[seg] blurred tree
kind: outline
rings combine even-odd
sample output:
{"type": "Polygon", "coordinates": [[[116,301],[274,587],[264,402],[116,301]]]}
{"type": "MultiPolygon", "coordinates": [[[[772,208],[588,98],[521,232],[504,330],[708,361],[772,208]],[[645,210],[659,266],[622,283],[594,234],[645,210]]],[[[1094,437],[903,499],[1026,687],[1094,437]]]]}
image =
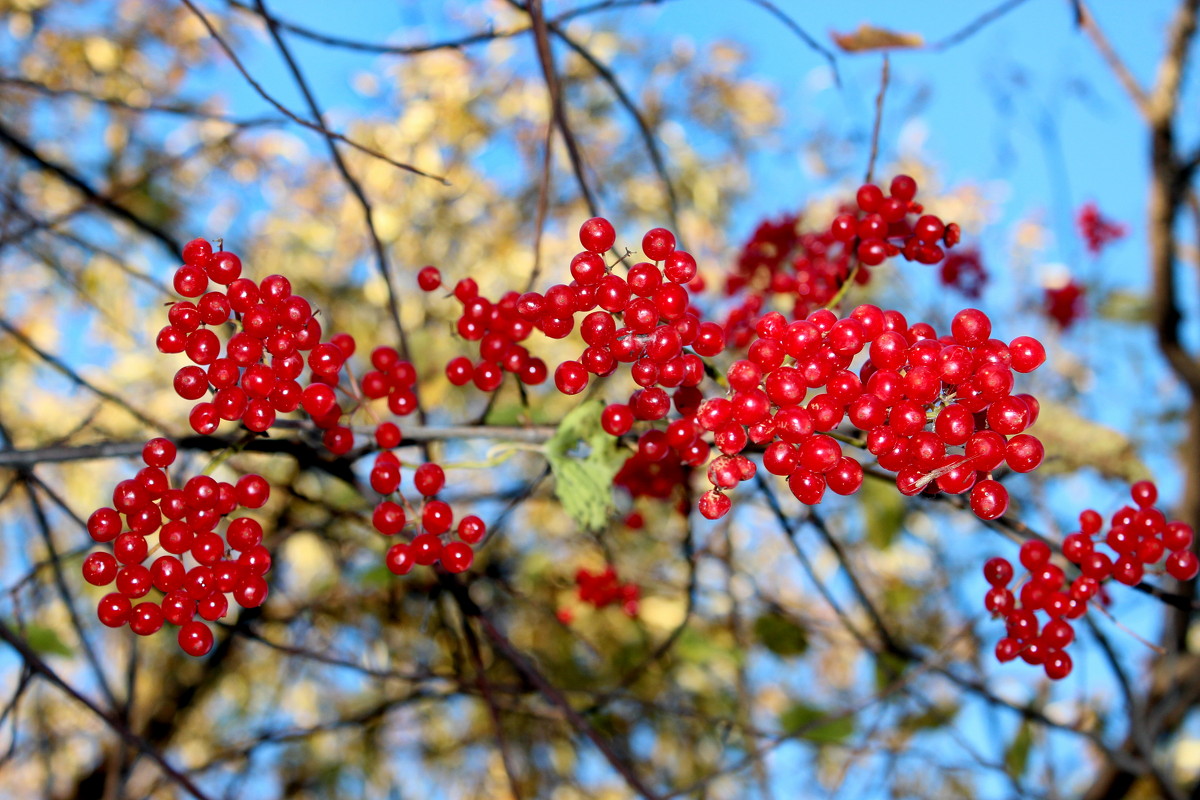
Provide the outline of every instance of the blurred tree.
{"type": "MultiPolygon", "coordinates": [[[[1034,667],[998,667],[990,652],[1002,626],[983,613],[979,555],[999,546],[963,546],[965,534],[1035,538],[1031,525],[1054,519],[1049,475],[1093,468],[1105,479],[1131,481],[1147,475],[1131,440],[1079,416],[1068,348],[1056,358],[1038,432],[1048,444],[1047,477],[1012,483],[1020,508],[987,530],[958,503],[906,497],[872,477],[856,497],[805,510],[766,479],[742,487],[736,513],[710,524],[693,511],[700,486],[687,473],[662,502],[621,477],[600,532],[582,531],[558,499],[550,438],[577,400],[508,382],[492,396],[451,387],[442,368],[466,349],[453,334],[456,303],[415,290],[419,267],[436,263],[450,282],[470,276],[488,298],[566,280],[580,220],[602,213],[627,232],[665,224],[697,257],[717,315],[741,301],[718,296],[737,259],[733,215],[754,192],[751,158],[780,146],[786,119],[775,88],[752,73],[745,42],[700,45],[625,23],[627,1],[544,8],[541,0],[471,4],[437,19],[438,37],[357,42],[291,22],[284,3],[0,0],[0,511],[0,636],[10,645],[0,656],[0,785],[10,797],[653,797],[1196,797],[1200,682],[1194,581],[1142,584],[1163,635],[1137,675],[1101,625],[1090,624],[1086,646],[1098,669],[1061,694],[1034,667]],[[184,240],[221,236],[254,276],[285,273],[331,329],[404,351],[417,367],[423,415],[405,427],[405,454],[447,464],[447,502],[488,520],[490,538],[462,577],[424,568],[398,579],[383,567],[384,542],[372,528],[367,446],[332,458],[303,424],[255,440],[189,435],[167,358],[154,349],[184,240]],[[179,442],[182,474],[196,474],[234,443],[213,474],[227,481],[253,471],[270,479],[273,499],[259,513],[275,560],[270,601],[232,616],[203,660],[182,655],[166,633],[143,641],[95,620],[101,590],[79,576],[91,544],[83,521],[134,468],[143,441],[161,434],[179,442]],[[600,575],[608,564],[641,591],[636,617],[581,602],[577,569],[600,575]],[[343,106],[326,110],[320,97],[325,53],[370,55],[343,106]]],[[[1175,276],[1186,261],[1185,222],[1200,228],[1199,151],[1186,149],[1185,76],[1196,38],[1197,1],[1182,0],[1168,26],[1154,83],[1140,85],[1082,2],[1071,7],[1145,121],[1151,159],[1147,309],[1112,313],[1113,324],[1149,325],[1176,381],[1187,389],[1179,518],[1200,525],[1200,360],[1186,347],[1185,314],[1195,312],[1175,276]]],[[[873,137],[851,141],[827,129],[812,132],[810,153],[843,188],[876,165],[887,84],[885,59],[873,137]]],[[[835,40],[846,58],[877,58],[877,48],[948,49],[1021,3],[1001,5],[940,43],[867,26],[835,40]]],[[[986,222],[978,186],[935,192],[929,206],[976,234],[986,222]]],[[[813,64],[838,62],[799,22],[766,0],[752,0],[813,64]]],[[[794,204],[803,230],[825,230],[847,192],[794,204]]],[[[850,295],[900,307],[907,263],[850,295]]],[[[538,344],[551,365],[579,353],[576,337],[538,344]]],[[[933,168],[904,159],[892,167],[936,187],[933,168]]]]}

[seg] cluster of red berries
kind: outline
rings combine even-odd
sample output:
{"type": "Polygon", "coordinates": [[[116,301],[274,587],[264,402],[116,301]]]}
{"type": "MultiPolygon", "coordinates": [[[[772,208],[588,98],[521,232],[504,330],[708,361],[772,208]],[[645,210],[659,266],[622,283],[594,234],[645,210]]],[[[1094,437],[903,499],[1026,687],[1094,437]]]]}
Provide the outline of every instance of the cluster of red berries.
{"type": "Polygon", "coordinates": [[[856,203],[861,214],[850,212],[838,215],[832,222],[830,231],[834,239],[853,249],[861,264],[868,267],[879,265],[888,258],[901,255],[907,260],[931,265],[940,262],[945,256],[943,247],[951,247],[958,243],[961,234],[957,223],[948,224],[936,215],[924,214],[922,205],[913,201],[918,189],[916,180],[906,175],[897,175],[891,182],[888,197],[876,184],[864,184],[856,192],[856,203]],[[909,215],[919,215],[915,222],[910,222],[909,215]]]}
{"type": "MultiPolygon", "coordinates": [[[[455,328],[465,340],[478,343],[479,360],[475,362],[464,356],[453,358],[447,363],[445,372],[449,381],[457,387],[472,383],[481,391],[492,392],[499,388],[506,372],[515,374],[524,385],[542,384],[549,374],[544,360],[530,354],[522,343],[531,335],[537,321],[518,313],[519,292],[507,292],[495,303],[480,295],[477,283],[473,278],[463,278],[454,286],[453,295],[463,307],[455,328]]],[[[569,313],[566,319],[546,319],[545,324],[537,326],[553,338],[561,338],[569,333],[573,325],[569,313]]],[[[442,285],[441,275],[435,267],[426,266],[418,274],[418,284],[423,291],[432,292],[442,285]]],[[[569,293],[567,305],[574,303],[573,294],[569,293]]]]}
{"type": "Polygon", "coordinates": [[[1110,579],[1129,586],[1141,583],[1147,568],[1158,564],[1166,556],[1165,573],[1179,580],[1192,579],[1200,570],[1200,563],[1192,549],[1194,530],[1182,521],[1168,522],[1162,511],[1154,507],[1158,494],[1154,484],[1143,480],[1130,487],[1135,506],[1124,506],[1113,514],[1108,532],[1103,533],[1103,516],[1090,508],[1079,514],[1080,529],[1064,538],[1061,549],[1064,559],[1078,569],[1079,574],[1068,583],[1064,570],[1051,562],[1051,547],[1038,539],[1023,543],[1018,558],[1030,575],[1015,594],[1008,587],[1014,576],[1013,566],[1004,558],[992,558],[984,565],[984,574],[991,586],[985,597],[985,607],[994,615],[1006,618],[1006,636],[998,641],[994,654],[1001,663],[1020,657],[1029,664],[1042,664],[1049,678],[1062,679],[1073,669],[1070,657],[1064,650],[1075,637],[1070,621],[1080,617],[1087,611],[1087,603],[1103,593],[1103,584],[1110,579]],[[1048,619],[1043,626],[1038,619],[1039,612],[1048,619]]]}
{"type": "Polygon", "coordinates": [[[610,564],[602,571],[594,573],[583,567],[576,571],[575,580],[579,600],[598,609],[619,604],[623,612],[630,617],[637,616],[640,597],[640,587],[632,583],[624,583],[619,580],[616,569],[610,564]]]}
{"type": "Polygon", "coordinates": [[[844,320],[825,309],[790,323],[777,312],[760,318],[747,358],[734,362],[725,373],[732,393],[729,397],[704,401],[695,419],[703,430],[714,432],[718,448],[732,459],[714,461],[708,475],[715,488],[701,497],[700,512],[711,518],[723,516],[732,506],[722,492],[754,475],[736,456],[751,442],[765,446],[762,465],[770,473],[786,477],[793,494],[805,504],[819,504],[827,488],[839,494],[852,494],[862,485],[862,466],[845,454],[831,433],[846,419],[865,434],[866,449],[877,458],[880,467],[897,473],[897,486],[903,494],[971,492],[970,506],[980,518],[995,519],[1007,509],[1007,490],[989,474],[1005,462],[1013,471],[1028,472],[1039,465],[1045,452],[1037,438],[1022,432],[1035,421],[1039,404],[1029,395],[1013,395],[1014,372],[1031,372],[1044,362],[1046,352],[1034,338],[1019,337],[1008,344],[991,338],[991,322],[983,312],[969,308],[954,316],[950,336],[939,338],[930,324],[909,324],[899,312],[861,304],[844,320]],[[857,374],[849,369],[854,356],[865,349],[870,355],[857,374]],[[812,389],[825,390],[809,398],[812,389]]]}
{"type": "MultiPolygon", "coordinates": [[[[258,283],[243,277],[240,257],[229,251],[214,252],[208,241],[196,238],[184,247],[184,264],[174,273],[173,286],[180,295],[192,299],[173,303],[168,312],[168,324],[157,334],[157,348],[164,353],[185,353],[193,363],[176,371],[174,389],[181,398],[197,402],[188,417],[192,428],[203,436],[215,433],[222,421],[241,421],[250,431],[263,432],[273,425],[277,414],[293,412],[302,404],[320,428],[333,429],[341,414],[330,386],[336,384],[344,361],[353,351],[353,340],[344,334],[322,343],[322,330],[307,299],[293,293],[289,279],[280,275],[268,276],[258,283]],[[241,328],[226,340],[222,357],[222,341],[215,330],[234,318],[241,328]],[[312,383],[304,389],[298,381],[308,363],[312,383]],[[210,283],[226,289],[209,291],[210,283]]],[[[336,433],[331,438],[345,438],[345,433],[336,433]]]]}
{"type": "Polygon", "coordinates": [[[419,407],[415,387],[417,380],[416,370],[410,362],[403,360],[397,350],[388,346],[380,346],[373,350],[370,358],[373,369],[363,375],[361,381],[362,392],[365,397],[372,400],[386,397],[388,410],[396,416],[407,416],[415,412],[419,407]]]}
{"type": "MultiPolygon", "coordinates": [[[[797,318],[830,304],[852,273],[849,249],[840,245],[829,230],[801,231],[802,217],[793,214],[778,221],[763,221],[743,246],[736,263],[726,280],[725,291],[728,296],[744,293],[741,303],[729,311],[724,327],[731,346],[745,348],[753,335],[753,326],[768,301],[773,298],[793,298],[792,314],[797,318]]],[[[870,271],[859,270],[854,277],[858,284],[867,284],[870,271]]]]}
{"type": "Polygon", "coordinates": [[[1109,219],[1103,216],[1094,202],[1089,202],[1079,210],[1076,221],[1088,251],[1093,256],[1097,255],[1109,244],[1126,236],[1127,230],[1123,224],[1109,219]]]}
{"type": "Polygon", "coordinates": [[[1085,314],[1085,289],[1072,279],[1065,285],[1058,287],[1049,287],[1045,289],[1044,305],[1046,313],[1064,331],[1085,314]]]}
{"type": "Polygon", "coordinates": [[[470,515],[462,518],[455,529],[457,541],[443,541],[454,525],[454,516],[450,505],[434,497],[445,487],[445,472],[441,466],[432,462],[422,464],[413,471],[413,483],[422,500],[418,511],[399,490],[401,479],[401,464],[393,449],[401,443],[401,432],[395,424],[385,421],[376,428],[376,442],[380,449],[371,470],[370,481],[372,488],[385,498],[376,505],[372,518],[374,528],[385,536],[395,536],[414,523],[416,528],[410,541],[395,543],[387,552],[384,563],[395,575],[406,575],[415,565],[430,566],[439,563],[450,573],[460,573],[470,568],[474,558],[473,545],[478,544],[487,534],[486,525],[478,516],[470,515]]]}
{"type": "Polygon", "coordinates": [[[176,447],[170,440],[155,437],[142,448],[145,465],[134,478],[118,482],[113,493],[113,506],[94,510],[86,524],[93,541],[112,544],[112,551],[94,551],[83,561],[83,578],[93,586],[115,585],[116,590],[100,599],[97,616],[104,625],[116,628],[128,624],[135,634],[147,636],[158,632],[166,622],[179,627],[178,644],[188,655],[202,656],[212,648],[213,635],[209,627],[195,616],[212,623],[227,616],[230,596],[243,608],[257,607],[265,601],[269,590],[264,576],[271,568],[271,556],[262,543],[263,529],[251,516],[229,518],[222,535],[218,527],[241,508],[259,509],[269,497],[269,485],[260,475],[246,474],[234,485],[203,475],[191,477],[179,488],[172,488],[167,469],[176,458],[176,447]],[[147,596],[153,589],[161,593],[160,599],[133,603],[147,596]],[[166,553],[153,558],[148,568],[144,563],[158,548],[166,553]],[[146,539],[157,536],[153,551],[146,539]],[[195,566],[187,567],[184,561],[189,555],[195,566]]]}
{"type": "Polygon", "coordinates": [[[979,299],[988,280],[988,272],[983,264],[980,251],[975,247],[963,250],[955,250],[947,255],[940,268],[940,279],[942,284],[955,289],[969,299],[979,299]]]}

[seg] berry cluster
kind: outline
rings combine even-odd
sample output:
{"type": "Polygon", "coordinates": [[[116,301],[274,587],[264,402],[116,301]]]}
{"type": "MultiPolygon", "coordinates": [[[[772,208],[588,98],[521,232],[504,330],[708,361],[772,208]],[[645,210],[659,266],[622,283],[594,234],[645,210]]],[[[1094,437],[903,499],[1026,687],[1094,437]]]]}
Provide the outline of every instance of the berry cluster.
{"type": "MultiPolygon", "coordinates": [[[[533,333],[535,321],[518,313],[518,292],[508,292],[495,303],[480,295],[476,280],[464,277],[454,286],[453,295],[463,308],[455,326],[457,331],[465,340],[478,343],[479,360],[475,362],[464,356],[453,358],[447,363],[445,372],[448,379],[455,387],[473,383],[480,391],[491,392],[499,388],[506,372],[516,374],[524,385],[542,384],[549,374],[544,360],[531,355],[522,343],[533,333]]],[[[432,292],[442,285],[441,276],[435,267],[427,266],[418,273],[418,284],[423,291],[432,292]]],[[[573,326],[572,317],[564,319],[547,319],[544,326],[537,326],[553,338],[567,336],[573,326]]],[[[575,302],[570,291],[565,299],[567,307],[575,302]]]]}
{"type": "MultiPolygon", "coordinates": [[[[338,401],[339,382],[356,346],[353,337],[339,333],[326,343],[310,302],[295,294],[287,277],[272,274],[257,284],[241,276],[241,259],[227,251],[214,252],[208,242],[194,239],[184,247],[184,263],[174,274],[174,286],[181,295],[198,300],[173,303],[156,341],[162,353],[185,353],[193,363],[175,373],[174,388],[181,397],[198,402],[188,416],[193,429],[205,436],[216,432],[222,420],[239,421],[254,434],[266,432],[278,414],[303,410],[323,432],[323,444],[333,455],[345,455],[354,445],[354,433],[342,420],[370,400],[386,398],[388,410],[401,417],[417,411],[416,370],[391,347],[376,347],[360,387],[350,375],[348,393],[355,404],[346,410],[338,401]],[[213,329],[232,322],[238,328],[225,344],[213,329]],[[310,374],[306,387],[299,382],[307,364],[310,374]],[[208,292],[210,282],[226,289],[208,292]]],[[[128,623],[136,633],[149,636],[168,622],[180,626],[179,645],[192,656],[208,653],[214,640],[208,627],[193,617],[215,622],[228,614],[228,593],[241,607],[256,607],[266,600],[270,555],[262,545],[263,527],[251,517],[234,517],[220,534],[218,525],[241,507],[258,508],[265,502],[270,488],[259,475],[244,476],[235,486],[199,474],[173,490],[164,469],[175,460],[175,447],[168,439],[154,439],[145,447],[146,468],[116,487],[112,508],[100,508],[91,515],[87,528],[97,542],[113,542],[113,553],[95,552],[84,561],[84,579],[101,587],[116,582],[117,591],[102,599],[98,613],[103,623],[115,628],[128,623]],[[164,554],[147,567],[141,563],[153,554],[146,537],[156,535],[164,554]],[[165,594],[160,602],[131,603],[147,595],[152,587],[165,594]]],[[[375,430],[380,451],[371,473],[372,488],[401,502],[385,499],[375,508],[373,523],[383,534],[395,535],[405,528],[410,516],[421,521],[413,542],[394,545],[385,557],[389,569],[400,575],[415,565],[440,563],[451,572],[465,571],[473,561],[472,547],[487,534],[480,518],[467,515],[457,524],[458,541],[443,545],[442,538],[454,522],[447,504],[432,498],[445,484],[444,472],[437,464],[424,464],[415,471],[414,481],[423,498],[419,513],[399,494],[400,462],[393,451],[402,441],[397,425],[384,421],[375,430]]],[[[441,282],[435,269],[426,267],[417,278],[423,287],[434,288],[441,282]]]]}
{"type": "Polygon", "coordinates": [[[376,505],[372,518],[374,528],[385,536],[394,536],[405,530],[411,521],[415,527],[411,541],[393,544],[386,553],[385,564],[395,575],[406,575],[415,565],[430,566],[439,563],[450,573],[460,573],[470,568],[474,558],[473,545],[478,544],[487,534],[486,524],[478,517],[471,514],[460,519],[456,528],[457,541],[444,542],[454,524],[453,510],[446,502],[434,498],[445,486],[445,473],[441,466],[432,462],[422,464],[413,471],[413,484],[422,498],[418,511],[399,491],[401,480],[401,464],[393,449],[401,442],[401,432],[392,422],[384,422],[376,428],[376,442],[380,449],[369,476],[372,488],[385,498],[376,505]]]}
{"type": "MultiPolygon", "coordinates": [[[[341,414],[330,386],[336,384],[344,361],[353,351],[353,339],[342,334],[330,342],[321,342],[322,330],[307,299],[293,293],[290,281],[282,275],[269,275],[259,283],[241,277],[242,263],[238,256],[228,251],[214,252],[207,240],[195,239],[184,246],[184,263],[176,272],[172,283],[181,296],[197,299],[173,303],[168,312],[168,324],[157,334],[157,348],[165,354],[184,353],[193,363],[176,371],[173,388],[181,398],[197,402],[188,417],[192,428],[203,436],[216,433],[222,421],[241,421],[250,431],[262,433],[274,424],[277,413],[290,413],[302,405],[320,428],[335,429],[341,414]],[[233,318],[240,328],[223,344],[215,330],[233,318]],[[312,374],[306,389],[299,382],[307,364],[312,374]],[[210,283],[226,289],[208,291],[210,283]]],[[[331,438],[345,438],[340,431],[331,438]]]]}
{"type": "Polygon", "coordinates": [[[1076,221],[1089,253],[1096,257],[1109,244],[1126,236],[1127,230],[1123,224],[1106,218],[1102,215],[1094,202],[1089,202],[1082,207],[1078,213],[1076,221]]]}
{"type": "Polygon", "coordinates": [[[618,604],[627,616],[632,617],[637,616],[640,597],[640,588],[634,583],[623,583],[619,580],[615,568],[609,564],[603,571],[594,573],[584,568],[577,570],[575,577],[578,598],[582,602],[593,606],[598,609],[618,604]]]}
{"type": "Polygon", "coordinates": [[[875,184],[864,184],[856,192],[856,203],[861,214],[849,212],[838,215],[832,222],[830,231],[834,239],[853,249],[861,264],[870,267],[882,264],[887,258],[902,255],[906,260],[933,265],[945,258],[943,247],[951,247],[958,243],[961,234],[957,223],[948,224],[934,214],[923,214],[924,207],[914,201],[918,186],[915,180],[906,175],[898,175],[891,182],[888,196],[875,184]],[[909,215],[919,215],[915,222],[909,220],[909,215]]]}
{"type": "MultiPolygon", "coordinates": [[[[753,336],[754,324],[770,299],[788,297],[793,299],[792,314],[798,318],[825,306],[833,300],[852,273],[849,249],[839,244],[828,229],[801,232],[801,216],[793,215],[777,221],[763,221],[743,247],[736,263],[726,279],[725,291],[727,295],[743,294],[741,302],[730,310],[724,324],[727,338],[733,347],[745,348],[753,336]]],[[[866,284],[870,277],[869,271],[861,270],[854,275],[858,284],[866,284]]]]}
{"type": "MultiPolygon", "coordinates": [[[[1035,421],[1039,404],[1029,395],[1013,395],[1014,372],[1031,372],[1043,363],[1046,352],[1034,338],[1019,337],[1008,344],[991,338],[991,322],[983,312],[969,308],[954,316],[950,336],[939,338],[932,326],[921,322],[910,326],[901,313],[862,304],[843,320],[826,309],[789,323],[777,312],[760,318],[747,358],[734,362],[726,372],[731,396],[705,400],[695,418],[702,430],[714,432],[717,446],[727,456],[736,456],[751,442],[764,446],[763,467],[772,474],[786,476],[793,494],[805,504],[819,504],[827,488],[839,494],[851,494],[860,488],[864,474],[858,461],[843,454],[840,443],[830,434],[846,419],[865,434],[866,449],[877,457],[879,466],[895,473],[898,488],[905,494],[971,491],[971,508],[982,518],[995,519],[1007,509],[1007,490],[989,474],[1005,462],[1013,471],[1028,472],[1040,464],[1044,451],[1038,439],[1022,432],[1035,421]],[[864,350],[870,355],[857,374],[849,369],[855,355],[864,350]]],[[[705,516],[722,517],[731,507],[723,492],[755,473],[737,458],[713,461],[708,474],[715,488],[702,497],[700,507],[705,516]]]]}
{"type": "Polygon", "coordinates": [[[1046,313],[1064,331],[1085,314],[1085,288],[1073,280],[1062,286],[1045,288],[1044,306],[1046,313]]]}
{"type": "Polygon", "coordinates": [[[1060,679],[1071,673],[1072,659],[1064,650],[1075,637],[1070,621],[1085,614],[1088,602],[1102,593],[1104,583],[1110,579],[1129,586],[1141,583],[1147,568],[1157,565],[1166,555],[1165,572],[1176,579],[1187,580],[1197,575],[1200,565],[1191,548],[1195,536],[1191,526],[1179,521],[1168,522],[1162,511],[1154,507],[1158,491],[1152,482],[1142,481],[1132,485],[1131,496],[1136,507],[1125,505],[1112,515],[1109,531],[1103,533],[1103,516],[1089,508],[1079,515],[1080,530],[1065,537],[1061,549],[1063,558],[1077,569],[1079,574],[1068,583],[1064,569],[1051,562],[1051,547],[1038,539],[1025,542],[1020,549],[1019,562],[1030,573],[1015,595],[1008,587],[1014,576],[1013,566],[1005,559],[997,557],[986,562],[983,573],[991,586],[984,600],[988,612],[1006,619],[1006,636],[998,641],[994,654],[1003,663],[1020,657],[1029,664],[1042,664],[1049,678],[1060,679]],[[1039,612],[1048,619],[1043,626],[1038,619],[1039,612]]]}
{"type": "MultiPolygon", "coordinates": [[[[694,257],[676,248],[674,235],[662,228],[651,229],[641,240],[646,261],[633,264],[624,278],[611,272],[601,255],[615,244],[615,232],[609,221],[594,217],[580,228],[582,251],[571,261],[572,284],[517,296],[511,312],[503,310],[512,293],[494,307],[475,293],[459,323],[472,336],[495,335],[494,358],[514,343],[491,329],[521,318],[552,337],[564,337],[574,328],[575,314],[586,313],[579,329],[586,346],[579,359],[562,362],[554,371],[555,388],[566,395],[579,394],[594,375],[607,378],[625,363],[638,387],[626,402],[610,403],[601,414],[602,429],[614,436],[625,435],[641,422],[636,451],[616,479],[638,493],[667,497],[669,481],[685,477],[683,470],[705,466],[713,488],[700,498],[699,509],[708,518],[722,517],[732,506],[725,492],[756,475],[758,465],[743,453],[752,444],[764,448],[763,465],[770,473],[787,477],[793,494],[806,504],[819,504],[827,488],[839,494],[855,493],[863,481],[862,464],[843,453],[835,431],[845,419],[866,434],[864,445],[882,467],[897,473],[897,485],[904,494],[971,491],[971,507],[981,518],[994,519],[1007,510],[1007,490],[990,474],[1003,463],[1018,473],[1035,469],[1044,457],[1040,441],[1024,432],[1036,419],[1039,404],[1030,395],[1013,395],[1014,372],[1030,372],[1045,361],[1044,348],[1033,338],[1019,337],[1008,344],[990,337],[992,324],[982,312],[969,308],[953,318],[952,335],[939,339],[931,325],[909,325],[901,313],[864,304],[843,320],[824,308],[792,322],[776,311],[756,319],[746,356],[727,368],[728,396],[705,398],[699,387],[711,368],[704,362],[726,350],[726,330],[702,319],[687,290],[697,273],[694,257]],[[856,374],[849,367],[863,349],[871,355],[856,374]],[[709,461],[713,445],[721,452],[709,461]]],[[[906,215],[920,213],[913,179],[898,175],[887,198],[873,184],[862,187],[857,196],[865,218],[843,215],[828,235],[848,245],[857,240],[863,252],[879,249],[934,264],[958,238],[957,228],[927,214],[910,224],[906,215]]],[[[423,288],[440,286],[440,276],[429,266],[419,279],[423,288]]],[[[775,262],[763,256],[759,261],[769,272],[775,262]]],[[[790,240],[775,231],[780,248],[790,240]]]]}
{"type": "Polygon", "coordinates": [[[94,510],[86,524],[93,541],[112,544],[112,551],[95,551],[85,558],[82,569],[86,582],[99,587],[115,583],[116,591],[101,598],[97,616],[104,625],[116,628],[128,624],[135,634],[147,636],[158,632],[166,622],[179,627],[178,644],[188,655],[202,656],[212,648],[213,634],[207,625],[194,617],[214,623],[228,615],[228,594],[243,608],[255,608],[264,602],[269,590],[264,576],[271,568],[271,556],[262,543],[263,529],[252,517],[234,516],[240,508],[259,509],[269,497],[269,485],[260,475],[246,474],[234,485],[203,475],[191,477],[178,488],[172,488],[167,469],[176,458],[176,447],[170,440],[155,437],[142,448],[145,465],[134,477],[117,483],[112,506],[94,510]],[[154,589],[162,594],[157,600],[136,601],[146,597],[154,589]],[[158,548],[166,552],[144,565],[158,548]],[[188,568],[182,559],[189,557],[196,564],[188,568]],[[158,537],[152,550],[147,537],[158,537]],[[218,531],[224,521],[224,534],[218,531]]]}
{"type": "Polygon", "coordinates": [[[947,255],[940,268],[940,279],[942,284],[955,289],[969,299],[979,299],[989,277],[982,260],[980,251],[976,248],[953,251],[947,255]]]}

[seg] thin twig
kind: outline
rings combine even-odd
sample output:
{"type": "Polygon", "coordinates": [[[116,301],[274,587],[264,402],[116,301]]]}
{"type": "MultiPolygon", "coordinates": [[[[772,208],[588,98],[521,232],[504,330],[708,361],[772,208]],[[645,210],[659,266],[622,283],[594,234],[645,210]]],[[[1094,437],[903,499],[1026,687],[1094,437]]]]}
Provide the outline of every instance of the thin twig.
{"type": "Polygon", "coordinates": [[[836,59],[833,53],[824,47],[805,30],[793,19],[768,0],[748,0],[753,4],[763,8],[779,20],[811,49],[821,55],[827,62],[833,74],[835,85],[840,87],[841,83],[840,75],[836,59]]]}
{"type": "Polygon", "coordinates": [[[875,102],[875,114],[872,132],[869,158],[864,183],[872,183],[873,176],[879,149],[879,144],[883,115],[885,98],[890,76],[890,61],[888,53],[883,53],[882,58],[880,85],[875,102]]]}
{"type": "Polygon", "coordinates": [[[62,678],[14,631],[0,618],[0,637],[20,654],[29,668],[42,676],[65,693],[83,705],[115,732],[120,738],[156,763],[174,782],[200,800],[210,800],[210,796],[203,791],[185,774],[170,764],[161,753],[146,740],[106,713],[90,699],[80,693],[62,678]]]}
{"type": "Polygon", "coordinates": [[[39,347],[25,334],[4,318],[0,316],[0,327],[27,348],[33,352],[43,361],[77,385],[85,388],[97,396],[118,406],[145,425],[157,431],[162,431],[166,427],[161,423],[151,418],[141,411],[133,407],[125,400],[93,384],[60,359],[39,347]]]}
{"type": "Polygon", "coordinates": [[[79,192],[92,203],[111,215],[128,223],[157,240],[176,258],[182,255],[182,245],[172,234],[155,224],[141,217],[94,187],[90,183],[68,168],[52,161],[39,153],[13,130],[0,121],[0,142],[45,173],[53,175],[79,192]]]}
{"type": "MultiPolygon", "coordinates": [[[[598,216],[600,211],[586,177],[586,172],[579,146],[567,117],[561,84],[556,69],[541,0],[530,0],[525,9],[530,16],[535,40],[537,54],[547,88],[553,119],[566,146],[574,175],[591,215],[598,216]]],[[[516,8],[523,8],[517,0],[509,0],[516,8]]]]}
{"type": "Polygon", "coordinates": [[[444,185],[450,185],[445,178],[425,171],[406,163],[400,162],[383,153],[355,141],[336,131],[324,130],[316,124],[298,115],[273,97],[265,89],[250,73],[224,38],[220,34],[207,16],[190,0],[181,0],[200,20],[203,25],[234,65],[237,70],[261,98],[293,122],[321,134],[335,139],[365,154],[383,161],[397,168],[438,182],[444,185]]]}
{"type": "Polygon", "coordinates": [[[966,25],[953,33],[935,42],[929,44],[926,48],[932,51],[942,51],[960,43],[973,36],[988,25],[1023,4],[1027,0],[1007,0],[998,6],[982,14],[966,25]]]}

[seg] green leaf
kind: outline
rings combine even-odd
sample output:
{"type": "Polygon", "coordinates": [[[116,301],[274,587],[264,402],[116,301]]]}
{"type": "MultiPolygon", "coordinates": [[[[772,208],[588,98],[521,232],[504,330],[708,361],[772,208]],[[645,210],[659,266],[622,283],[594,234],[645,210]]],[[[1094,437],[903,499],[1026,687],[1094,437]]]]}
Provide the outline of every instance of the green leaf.
{"type": "Polygon", "coordinates": [[[891,653],[884,652],[877,655],[874,661],[875,684],[878,689],[883,690],[895,682],[903,673],[910,663],[906,659],[891,653]]]}
{"type": "Polygon", "coordinates": [[[40,655],[54,655],[66,657],[70,657],[74,655],[73,649],[64,643],[55,630],[45,626],[34,624],[30,624],[25,626],[25,639],[30,648],[40,655]]]}
{"type": "Polygon", "coordinates": [[[1019,778],[1024,775],[1027,769],[1032,743],[1032,729],[1028,721],[1023,721],[1017,731],[1012,741],[1005,750],[1004,760],[1009,775],[1019,778]]]}
{"type": "Polygon", "coordinates": [[[901,730],[911,733],[919,731],[943,727],[953,721],[961,708],[958,704],[951,703],[943,705],[935,705],[918,713],[907,715],[898,722],[901,730]]]}
{"type": "Polygon", "coordinates": [[[855,721],[853,715],[842,716],[822,722],[828,718],[827,713],[823,710],[797,701],[780,716],[779,723],[784,732],[790,735],[798,735],[802,738],[821,744],[839,743],[850,737],[855,731],[855,721]]]}
{"type": "Polygon", "coordinates": [[[806,631],[792,620],[781,614],[773,613],[765,613],[756,619],[753,626],[754,634],[768,650],[779,656],[788,657],[803,655],[807,651],[809,643],[806,631]]]}
{"type": "Polygon", "coordinates": [[[699,631],[692,627],[687,627],[678,638],[675,647],[675,652],[682,661],[704,665],[717,660],[730,661],[735,665],[743,663],[744,654],[729,637],[720,637],[699,631]]]}
{"type": "Polygon", "coordinates": [[[1144,294],[1127,290],[1113,290],[1103,296],[1097,306],[1097,313],[1099,317],[1110,320],[1138,324],[1144,324],[1150,322],[1152,318],[1152,311],[1149,300],[1144,294]]]}
{"type": "Polygon", "coordinates": [[[627,456],[618,445],[617,439],[604,431],[599,421],[605,404],[598,399],[580,405],[565,416],[545,448],[546,455],[556,480],[555,493],[567,514],[583,529],[598,530],[604,527],[615,511],[612,493],[612,482],[627,456]]]}

